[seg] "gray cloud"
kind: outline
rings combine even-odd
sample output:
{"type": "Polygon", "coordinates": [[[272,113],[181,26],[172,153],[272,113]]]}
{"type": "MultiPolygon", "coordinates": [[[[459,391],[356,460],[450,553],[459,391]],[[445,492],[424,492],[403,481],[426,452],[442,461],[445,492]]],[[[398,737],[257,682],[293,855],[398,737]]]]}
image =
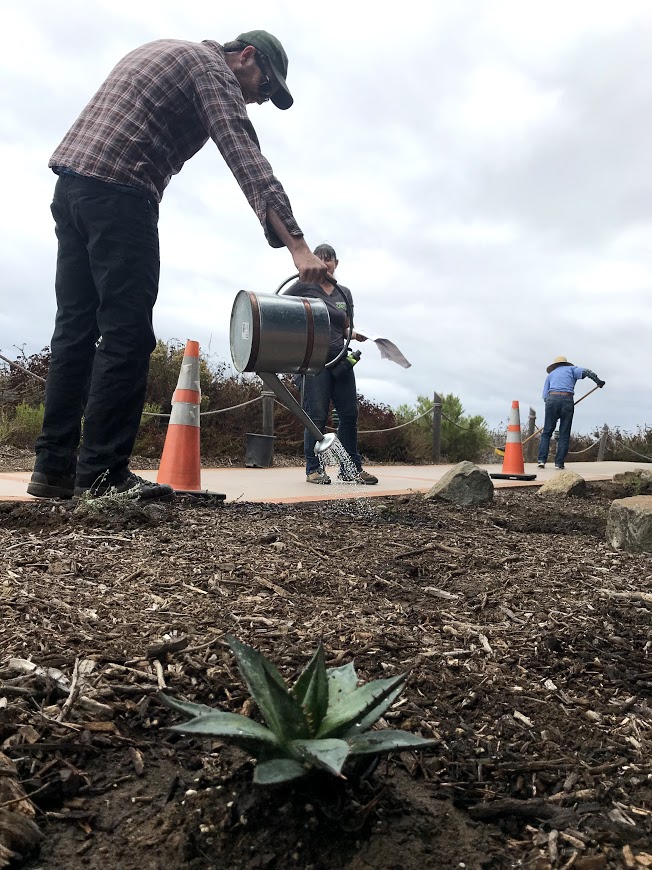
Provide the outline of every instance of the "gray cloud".
{"type": "MultiPolygon", "coordinates": [[[[264,26],[284,39],[291,60],[289,80],[297,102],[289,113],[254,107],[250,112],[267,156],[287,190],[310,244],[328,239],[340,254],[340,279],[354,291],[358,321],[395,340],[414,365],[407,371],[391,365],[366,344],[358,371],[359,388],[371,398],[394,405],[437,390],[459,394],[467,412],[483,414],[493,425],[506,420],[512,399],[520,399],[522,417],[532,403],[542,415],[540,395],[547,363],[559,353],[596,370],[609,384],[577,409],[576,427],[583,432],[604,422],[629,428],[648,423],[652,262],[648,241],[652,218],[649,137],[651,11],[644,3],[550,5],[526,16],[522,4],[501,0],[483,7],[466,0],[449,9],[401,9],[383,18],[351,4],[333,0],[325,20],[319,8],[282,2],[272,9],[258,0],[244,13],[222,8],[219,15],[169,2],[135,4],[66,0],[57,6],[36,0],[11,10],[0,55],[0,155],[10,174],[6,189],[12,206],[0,216],[3,314],[0,318],[0,349],[5,353],[17,344],[35,352],[48,343],[52,328],[55,243],[49,207],[54,179],[46,168],[48,156],[113,64],[135,45],[159,37],[230,39],[243,29],[264,26]]],[[[242,287],[270,292],[294,270],[287,252],[268,249],[256,220],[211,142],[171,183],[161,207],[162,279],[154,321],[161,338],[196,338],[215,355],[228,359],[228,319],[233,296],[242,287]]]]}

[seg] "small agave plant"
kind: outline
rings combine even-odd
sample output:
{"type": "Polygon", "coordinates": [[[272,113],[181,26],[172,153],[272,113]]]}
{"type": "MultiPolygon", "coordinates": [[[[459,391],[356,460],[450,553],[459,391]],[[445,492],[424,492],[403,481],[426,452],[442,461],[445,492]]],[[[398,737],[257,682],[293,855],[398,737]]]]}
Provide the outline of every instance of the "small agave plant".
{"type": "Polygon", "coordinates": [[[209,706],[181,701],[160,694],[161,699],[168,707],[193,717],[185,723],[173,726],[171,730],[186,734],[216,737],[239,746],[257,759],[253,782],[264,785],[277,784],[300,778],[316,767],[341,778],[344,763],[352,757],[428,748],[438,743],[401,730],[368,731],[396,700],[406,685],[407,674],[371,681],[359,687],[353,664],[327,669],[322,644],[289,691],[279,672],[268,659],[252,647],[231,636],[226,637],[237,662],[239,669],[268,726],[264,726],[244,716],[217,710],[209,706]]]}

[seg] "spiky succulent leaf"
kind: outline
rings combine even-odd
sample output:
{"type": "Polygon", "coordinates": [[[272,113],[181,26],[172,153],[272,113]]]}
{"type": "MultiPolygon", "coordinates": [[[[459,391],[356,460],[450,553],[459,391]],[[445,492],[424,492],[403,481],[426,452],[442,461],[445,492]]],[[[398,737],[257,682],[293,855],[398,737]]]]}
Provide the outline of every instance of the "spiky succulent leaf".
{"type": "Polygon", "coordinates": [[[382,701],[380,706],[372,708],[367,715],[347,729],[339,736],[345,739],[357,736],[365,732],[375,724],[380,718],[395,702],[405,687],[405,681],[397,687],[382,701]]]}
{"type": "Polygon", "coordinates": [[[290,745],[290,749],[311,765],[325,770],[337,776],[341,775],[342,767],[350,751],[349,744],[345,741],[337,739],[314,739],[312,740],[294,740],[290,745]]]}
{"type": "Polygon", "coordinates": [[[404,673],[395,677],[376,680],[363,685],[344,697],[328,711],[317,734],[318,738],[347,736],[357,734],[369,727],[388,709],[405,685],[407,674],[404,673]]]}
{"type": "Polygon", "coordinates": [[[254,772],[254,783],[261,785],[272,785],[279,784],[293,780],[303,776],[307,773],[307,768],[298,761],[292,758],[282,757],[284,758],[274,758],[259,762],[256,764],[254,772]]]}
{"type": "Polygon", "coordinates": [[[284,680],[271,662],[255,649],[227,634],[227,640],[238,664],[239,669],[268,726],[282,740],[309,736],[308,726],[300,706],[288,693],[284,680]]]}
{"type": "Polygon", "coordinates": [[[372,754],[372,755],[403,751],[428,749],[440,744],[440,740],[422,738],[407,731],[388,729],[386,730],[372,731],[349,740],[350,754],[358,756],[372,754]]]}
{"type": "Polygon", "coordinates": [[[280,686],[270,677],[268,681],[269,697],[276,711],[280,725],[280,731],[278,735],[282,742],[286,742],[296,739],[306,739],[310,737],[310,731],[307,718],[299,702],[290,694],[285,685],[280,686]]]}
{"type": "Polygon", "coordinates": [[[194,735],[199,735],[222,738],[250,752],[255,757],[263,753],[273,751],[277,752],[282,749],[282,745],[274,733],[264,726],[242,715],[213,710],[210,714],[201,715],[187,722],[176,725],[171,728],[175,732],[194,735]]]}
{"type": "Polygon", "coordinates": [[[311,737],[316,733],[326,713],[329,702],[329,693],[328,682],[323,645],[320,643],[312,659],[298,678],[292,689],[291,693],[301,706],[305,715],[311,737]]]}
{"type": "Polygon", "coordinates": [[[358,681],[353,662],[339,667],[327,669],[328,685],[328,705],[333,706],[340,701],[343,697],[352,693],[357,687],[358,681]]]}
{"type": "Polygon", "coordinates": [[[205,714],[216,712],[215,708],[206,705],[183,701],[171,697],[163,693],[158,693],[157,697],[162,703],[172,709],[194,717],[205,714]]]}

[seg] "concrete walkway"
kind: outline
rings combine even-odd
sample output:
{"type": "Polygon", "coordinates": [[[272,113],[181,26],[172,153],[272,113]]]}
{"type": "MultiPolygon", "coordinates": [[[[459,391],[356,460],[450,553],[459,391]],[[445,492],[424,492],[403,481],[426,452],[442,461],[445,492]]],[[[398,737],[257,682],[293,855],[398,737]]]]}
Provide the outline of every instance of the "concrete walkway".
{"type": "MultiPolygon", "coordinates": [[[[259,469],[241,467],[233,468],[201,469],[202,486],[209,491],[225,494],[227,502],[235,501],[279,503],[303,502],[351,497],[402,495],[417,492],[426,492],[453,466],[447,465],[413,466],[394,465],[390,466],[369,466],[368,470],[373,472],[380,480],[377,486],[361,486],[338,484],[334,474],[331,486],[317,486],[306,483],[303,467],[259,469]]],[[[652,464],[643,462],[619,462],[566,463],[566,468],[579,474],[587,480],[611,480],[614,474],[640,467],[652,468],[652,464]]],[[[0,500],[35,500],[25,492],[31,472],[0,472],[0,500]]],[[[537,468],[535,464],[525,464],[525,474],[536,474],[536,480],[529,481],[493,480],[495,488],[531,486],[538,486],[558,473],[551,464],[543,470],[537,468]]],[[[501,464],[482,465],[489,473],[501,473],[501,464]]],[[[156,471],[137,471],[142,476],[151,480],[156,480],[156,471]]]]}

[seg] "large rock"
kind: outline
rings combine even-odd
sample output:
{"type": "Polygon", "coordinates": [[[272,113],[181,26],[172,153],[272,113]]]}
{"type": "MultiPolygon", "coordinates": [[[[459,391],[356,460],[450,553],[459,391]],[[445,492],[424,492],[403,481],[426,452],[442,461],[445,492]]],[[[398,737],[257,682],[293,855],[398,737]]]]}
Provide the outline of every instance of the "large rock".
{"type": "Polygon", "coordinates": [[[462,506],[480,505],[493,501],[494,487],[488,472],[468,461],[462,461],[447,472],[431,489],[424,497],[428,499],[438,498],[462,506]]]}
{"type": "Polygon", "coordinates": [[[611,547],[632,552],[652,552],[652,496],[645,496],[639,495],[612,501],[608,516],[606,535],[607,541],[611,547]]]}
{"type": "Polygon", "coordinates": [[[569,470],[561,471],[552,478],[544,483],[538,491],[537,495],[545,497],[581,497],[586,495],[587,491],[586,481],[579,475],[569,470]]]}
{"type": "Polygon", "coordinates": [[[638,494],[643,494],[652,492],[652,470],[641,468],[636,468],[631,471],[616,473],[613,477],[613,482],[627,486],[632,486],[638,494]]]}

